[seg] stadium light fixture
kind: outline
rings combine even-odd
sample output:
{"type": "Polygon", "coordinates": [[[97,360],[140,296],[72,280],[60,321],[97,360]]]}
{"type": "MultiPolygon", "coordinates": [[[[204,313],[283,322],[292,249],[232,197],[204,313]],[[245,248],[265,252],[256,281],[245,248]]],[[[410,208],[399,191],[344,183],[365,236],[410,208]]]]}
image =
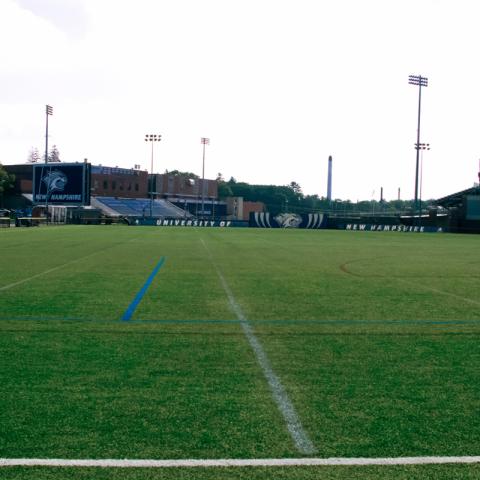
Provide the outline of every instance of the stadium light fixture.
{"type": "Polygon", "coordinates": [[[415,85],[428,86],[428,78],[426,77],[411,75],[409,77],[409,84],[415,85]]]}
{"type": "MultiPolygon", "coordinates": [[[[417,134],[417,138],[416,147],[421,145],[420,140],[421,111],[421,89],[428,86],[428,78],[424,77],[420,75],[410,75],[408,81],[410,85],[419,86],[418,109],[417,134]]],[[[420,222],[420,208],[418,191],[419,189],[419,154],[420,148],[416,148],[416,162],[415,185],[415,206],[418,213],[418,218],[420,222]]]]}
{"type": "Polygon", "coordinates": [[[205,146],[210,144],[210,139],[208,138],[202,137],[201,139],[201,143],[203,146],[203,150],[202,171],[202,218],[204,217],[204,213],[205,193],[205,183],[204,179],[205,167],[205,146]]]}
{"type": "Polygon", "coordinates": [[[430,144],[428,143],[417,143],[415,144],[414,145],[415,149],[420,150],[430,150],[430,144]]]}
{"type": "Polygon", "coordinates": [[[154,142],[160,142],[163,136],[159,134],[145,134],[145,142],[151,142],[151,168],[150,183],[149,181],[150,187],[150,217],[153,218],[153,194],[154,196],[153,187],[153,169],[154,147],[154,142]]]}

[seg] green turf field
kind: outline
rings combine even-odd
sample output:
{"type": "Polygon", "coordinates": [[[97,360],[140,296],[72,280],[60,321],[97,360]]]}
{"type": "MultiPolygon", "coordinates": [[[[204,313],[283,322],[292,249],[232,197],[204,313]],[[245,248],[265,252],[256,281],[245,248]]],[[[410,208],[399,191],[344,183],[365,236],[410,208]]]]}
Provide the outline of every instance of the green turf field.
{"type": "MultiPolygon", "coordinates": [[[[178,459],[365,458],[480,455],[480,342],[480,237],[464,235],[334,231],[131,227],[115,226],[68,226],[0,230],[0,458],[34,458],[53,459],[178,459]]],[[[480,464],[466,465],[268,467],[130,469],[104,468],[0,467],[1,479],[126,478],[138,479],[313,478],[479,478],[480,464]]]]}

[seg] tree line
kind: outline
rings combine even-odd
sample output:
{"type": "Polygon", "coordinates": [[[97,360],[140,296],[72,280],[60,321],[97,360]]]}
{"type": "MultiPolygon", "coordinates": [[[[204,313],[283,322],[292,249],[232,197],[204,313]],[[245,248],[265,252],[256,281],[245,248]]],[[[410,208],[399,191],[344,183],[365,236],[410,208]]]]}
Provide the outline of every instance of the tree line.
{"type": "MultiPolygon", "coordinates": [[[[336,199],[332,200],[316,195],[305,195],[297,182],[293,181],[284,186],[270,185],[256,185],[237,181],[233,176],[227,182],[219,172],[217,176],[218,188],[218,194],[221,199],[231,196],[243,197],[245,201],[261,202],[265,204],[266,210],[273,214],[284,212],[295,213],[303,213],[323,211],[340,215],[347,214],[351,215],[357,213],[382,214],[386,215],[402,212],[413,212],[415,207],[414,200],[365,200],[354,202],[350,200],[336,199]]],[[[422,201],[423,210],[433,206],[433,200],[422,201]]]]}

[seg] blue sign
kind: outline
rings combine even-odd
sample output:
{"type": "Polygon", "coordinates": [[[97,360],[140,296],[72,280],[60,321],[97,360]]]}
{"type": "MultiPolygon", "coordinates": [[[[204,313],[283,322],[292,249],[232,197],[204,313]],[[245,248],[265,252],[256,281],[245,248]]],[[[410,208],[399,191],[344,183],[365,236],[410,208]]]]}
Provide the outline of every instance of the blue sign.
{"type": "Polygon", "coordinates": [[[33,204],[66,205],[90,205],[90,164],[86,163],[48,163],[33,165],[33,204]]]}

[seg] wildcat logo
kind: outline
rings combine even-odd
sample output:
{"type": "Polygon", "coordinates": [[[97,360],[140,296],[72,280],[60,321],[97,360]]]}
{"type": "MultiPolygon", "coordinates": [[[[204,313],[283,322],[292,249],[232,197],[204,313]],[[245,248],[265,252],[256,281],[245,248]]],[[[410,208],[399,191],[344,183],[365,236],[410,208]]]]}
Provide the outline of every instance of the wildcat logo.
{"type": "Polygon", "coordinates": [[[299,226],[302,222],[302,218],[300,215],[296,214],[287,213],[283,213],[276,216],[275,219],[279,226],[285,228],[298,228],[299,226]]]}
{"type": "Polygon", "coordinates": [[[67,177],[64,173],[58,170],[53,170],[44,176],[41,181],[46,185],[47,192],[50,193],[57,191],[64,191],[65,187],[68,182],[67,177]]]}

